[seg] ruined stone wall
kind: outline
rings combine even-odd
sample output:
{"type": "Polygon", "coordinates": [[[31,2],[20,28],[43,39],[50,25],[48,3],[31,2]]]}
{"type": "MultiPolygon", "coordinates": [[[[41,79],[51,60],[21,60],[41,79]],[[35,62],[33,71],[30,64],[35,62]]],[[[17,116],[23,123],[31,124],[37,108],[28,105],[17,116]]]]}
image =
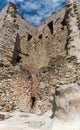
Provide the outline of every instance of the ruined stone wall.
{"type": "Polygon", "coordinates": [[[76,48],[76,46],[75,42],[77,41],[76,39],[78,37],[78,44],[79,44],[79,37],[80,33],[79,28],[79,12],[77,13],[75,9],[76,3],[74,2],[75,3],[70,3],[66,5],[66,8],[64,8],[54,13],[39,27],[35,27],[31,25],[26,21],[19,16],[18,15],[16,11],[16,15],[15,19],[14,17],[15,16],[10,14],[14,14],[17,9],[13,6],[12,5],[14,4],[9,3],[8,7],[1,12],[0,17],[1,19],[1,13],[4,17],[5,18],[2,17],[0,25],[0,74],[1,72],[0,79],[0,110],[5,111],[15,110],[15,109],[28,112],[35,112],[40,114],[45,112],[50,109],[51,109],[52,106],[49,100],[49,99],[51,95],[51,91],[55,89],[58,85],[62,85],[72,83],[79,82],[80,77],[79,68],[80,70],[80,65],[78,61],[77,55],[75,55],[75,48],[73,53],[71,53],[74,47],[72,46],[73,42],[75,45],[76,50],[79,54],[79,48],[76,48]],[[73,32],[77,34],[78,33],[77,37],[74,34],[74,43],[73,41],[73,32]],[[77,27],[76,32],[74,32],[74,25],[77,27]],[[72,20],[72,18],[74,19],[76,20],[72,20]],[[8,20],[8,25],[7,23],[8,20]]]}
{"type": "Polygon", "coordinates": [[[68,35],[67,50],[69,52],[66,52],[70,55],[68,56],[75,56],[77,59],[79,63],[80,54],[79,51],[80,53],[80,44],[79,46],[80,40],[80,32],[78,22],[79,24],[78,16],[79,18],[79,12],[76,1],[72,1],[66,5],[66,9],[68,13],[67,19],[68,29],[68,35]]]}

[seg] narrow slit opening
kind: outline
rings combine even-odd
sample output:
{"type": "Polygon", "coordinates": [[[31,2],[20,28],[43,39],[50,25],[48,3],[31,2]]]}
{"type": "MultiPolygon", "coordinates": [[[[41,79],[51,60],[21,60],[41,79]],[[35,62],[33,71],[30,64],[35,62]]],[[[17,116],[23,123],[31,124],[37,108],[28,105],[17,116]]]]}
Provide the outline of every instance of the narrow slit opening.
{"type": "Polygon", "coordinates": [[[40,39],[42,39],[42,34],[41,34],[37,37],[40,39]]]}
{"type": "Polygon", "coordinates": [[[31,97],[31,101],[32,103],[31,108],[33,108],[34,107],[36,102],[36,98],[35,97],[31,97]]]}
{"type": "Polygon", "coordinates": [[[48,25],[48,26],[50,30],[51,34],[53,34],[53,21],[51,21],[48,25]]]}
{"type": "Polygon", "coordinates": [[[29,33],[28,35],[28,40],[29,42],[32,38],[32,37],[29,33]]]}

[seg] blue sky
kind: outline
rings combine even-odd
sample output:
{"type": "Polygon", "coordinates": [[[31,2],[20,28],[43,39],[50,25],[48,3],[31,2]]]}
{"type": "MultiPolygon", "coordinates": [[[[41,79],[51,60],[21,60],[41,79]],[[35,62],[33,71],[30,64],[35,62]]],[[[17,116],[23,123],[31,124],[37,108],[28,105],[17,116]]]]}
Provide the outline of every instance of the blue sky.
{"type": "Polygon", "coordinates": [[[64,2],[69,1],[67,0],[0,0],[0,9],[1,11],[3,7],[10,1],[16,4],[16,5],[19,9],[19,14],[22,16],[31,23],[36,26],[40,25],[43,21],[49,17],[51,13],[61,8],[62,6],[63,8],[64,2]]]}

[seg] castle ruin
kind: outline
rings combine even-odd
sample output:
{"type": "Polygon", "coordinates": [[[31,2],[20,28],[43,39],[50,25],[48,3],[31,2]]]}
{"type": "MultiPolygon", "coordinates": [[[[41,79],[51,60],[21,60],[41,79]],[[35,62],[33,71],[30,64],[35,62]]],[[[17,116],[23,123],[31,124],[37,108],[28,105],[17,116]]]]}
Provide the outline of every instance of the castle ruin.
{"type": "MultiPolygon", "coordinates": [[[[65,85],[77,83],[79,84],[80,74],[80,51],[80,44],[79,46],[80,38],[80,12],[79,7],[80,9],[80,4],[76,1],[70,1],[65,4],[65,7],[56,12],[52,13],[50,17],[43,23],[38,27],[35,27],[26,21],[18,15],[18,13],[17,9],[14,4],[10,2],[2,11],[0,14],[0,74],[1,72],[0,79],[0,110],[3,111],[19,110],[21,111],[32,112],[36,113],[41,114],[52,108],[55,109],[55,106],[51,104],[49,100],[53,89],[56,92],[57,92],[57,88],[61,85],[65,85]]],[[[59,93],[54,93],[57,94],[59,93]]]]}

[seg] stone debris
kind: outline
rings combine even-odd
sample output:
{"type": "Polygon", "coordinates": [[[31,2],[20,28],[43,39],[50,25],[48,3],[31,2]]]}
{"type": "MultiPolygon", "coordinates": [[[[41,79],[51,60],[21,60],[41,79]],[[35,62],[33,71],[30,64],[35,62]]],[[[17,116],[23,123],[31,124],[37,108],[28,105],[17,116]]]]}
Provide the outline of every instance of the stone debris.
{"type": "Polygon", "coordinates": [[[59,118],[59,119],[66,120],[71,120],[75,118],[76,117],[78,117],[78,115],[80,112],[80,104],[79,106],[80,100],[80,86],[76,83],[71,83],[73,84],[61,85],[57,88],[56,89],[54,94],[52,94],[51,101],[51,102],[53,106],[53,110],[52,108],[53,112],[53,115],[59,118]]]}
{"type": "Polygon", "coordinates": [[[5,119],[5,115],[4,114],[0,114],[0,121],[1,121],[5,119]]]}

